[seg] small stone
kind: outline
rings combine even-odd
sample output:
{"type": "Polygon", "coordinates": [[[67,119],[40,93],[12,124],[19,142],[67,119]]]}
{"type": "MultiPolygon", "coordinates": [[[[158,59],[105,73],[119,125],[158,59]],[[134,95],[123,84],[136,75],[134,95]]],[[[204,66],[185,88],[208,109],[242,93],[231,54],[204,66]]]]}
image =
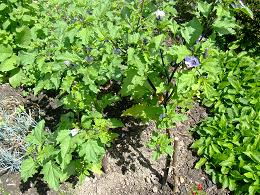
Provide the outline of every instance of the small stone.
{"type": "Polygon", "coordinates": [[[151,181],[149,177],[147,177],[144,179],[146,181],[144,182],[151,183],[151,181]]]}
{"type": "Polygon", "coordinates": [[[184,178],[182,177],[180,177],[179,180],[181,184],[185,182],[184,178]]]}
{"type": "Polygon", "coordinates": [[[158,187],[154,186],[152,190],[153,190],[154,193],[157,193],[158,191],[158,187]]]}
{"type": "Polygon", "coordinates": [[[86,177],[84,180],[84,182],[88,182],[92,179],[90,177],[86,177]]]}

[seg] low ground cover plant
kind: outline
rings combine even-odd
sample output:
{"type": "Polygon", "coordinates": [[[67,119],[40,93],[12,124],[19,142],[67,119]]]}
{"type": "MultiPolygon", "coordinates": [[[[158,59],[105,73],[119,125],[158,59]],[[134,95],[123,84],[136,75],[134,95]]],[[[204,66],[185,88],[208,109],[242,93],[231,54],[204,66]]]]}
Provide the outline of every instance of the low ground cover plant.
{"type": "MultiPolygon", "coordinates": [[[[162,154],[167,154],[170,160],[173,152],[172,142],[169,129],[178,122],[186,119],[185,112],[192,107],[194,100],[200,101],[206,106],[212,106],[216,101],[220,107],[226,101],[231,101],[229,106],[236,105],[236,93],[242,105],[257,104],[258,99],[253,103],[243,100],[252,93],[238,93],[243,87],[234,75],[240,76],[243,82],[256,83],[258,77],[248,78],[248,73],[259,66],[255,60],[243,53],[237,54],[233,50],[239,46],[234,42],[225,45],[221,40],[226,39],[228,35],[235,35],[239,27],[234,14],[238,12],[253,18],[251,10],[240,1],[133,1],[85,0],[69,1],[47,1],[13,0],[0,3],[0,20],[2,24],[0,34],[0,76],[1,82],[8,82],[14,87],[21,86],[37,95],[41,92],[52,93],[60,102],[66,112],[61,118],[57,127],[50,132],[45,131],[45,120],[40,121],[36,127],[27,137],[27,157],[21,165],[21,177],[25,181],[39,172],[51,188],[58,190],[59,184],[76,175],[81,181],[92,172],[101,173],[101,161],[106,150],[117,136],[112,129],[123,127],[122,117],[128,116],[139,118],[144,122],[155,120],[157,127],[148,146],[154,150],[153,158],[157,159],[162,154]],[[121,103],[126,104],[123,112],[116,116],[111,117],[106,111],[109,106],[114,106],[121,103]],[[238,70],[235,61],[246,61],[240,65],[238,70]],[[230,93],[228,82],[233,87],[230,93]],[[185,4],[186,10],[180,11],[185,4]],[[176,106],[180,108],[177,113],[176,106]]],[[[204,155],[199,164],[213,165],[210,159],[198,143],[203,141],[196,141],[200,155],[204,155]]],[[[225,125],[230,124],[224,112],[215,108],[216,116],[208,120],[224,120],[225,125]]],[[[233,183],[240,182],[231,177],[229,186],[218,177],[217,181],[232,190],[239,190],[233,183]]],[[[200,133],[209,122],[204,122],[198,132],[202,138],[198,140],[209,139],[208,135],[200,133]]],[[[257,91],[257,86],[246,85],[244,89],[253,88],[257,91]]],[[[257,178],[256,183],[252,184],[254,189],[258,189],[257,178]]],[[[211,170],[218,175],[218,171],[210,166],[211,170]]],[[[216,131],[216,140],[220,136],[216,131]]],[[[245,186],[244,191],[251,188],[245,186]]],[[[234,120],[235,114],[229,120],[234,120]]],[[[239,125],[236,130],[241,130],[239,125]]],[[[234,171],[238,171],[234,165],[234,171]]]]}

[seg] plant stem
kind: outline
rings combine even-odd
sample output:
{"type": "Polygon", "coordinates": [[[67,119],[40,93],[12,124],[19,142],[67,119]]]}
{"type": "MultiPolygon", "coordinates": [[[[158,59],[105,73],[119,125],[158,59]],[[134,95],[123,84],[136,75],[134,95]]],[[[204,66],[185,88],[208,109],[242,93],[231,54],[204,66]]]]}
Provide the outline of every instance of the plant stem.
{"type": "Polygon", "coordinates": [[[174,68],[169,78],[168,83],[168,84],[172,82],[173,77],[175,73],[176,72],[179,65],[180,64],[176,64],[174,67],[174,68]]]}
{"type": "MultiPolygon", "coordinates": [[[[162,179],[161,188],[167,183],[168,176],[169,174],[169,170],[171,165],[172,159],[172,157],[168,154],[166,158],[165,168],[164,170],[164,174],[162,179]]],[[[169,129],[166,129],[166,132],[169,139],[171,136],[170,137],[170,133],[169,129]]]]}
{"type": "Polygon", "coordinates": [[[148,76],[147,79],[147,80],[150,86],[151,86],[155,93],[156,93],[156,88],[148,76]]]}
{"type": "Polygon", "coordinates": [[[138,20],[137,26],[136,27],[136,31],[139,29],[141,20],[142,18],[143,11],[144,5],[144,1],[146,0],[142,0],[141,5],[140,16],[138,20]]]}
{"type": "Polygon", "coordinates": [[[162,63],[162,64],[165,70],[165,74],[168,80],[169,80],[170,76],[169,78],[169,74],[166,66],[164,61],[164,57],[163,54],[162,49],[158,50],[160,51],[160,55],[162,63]]]}

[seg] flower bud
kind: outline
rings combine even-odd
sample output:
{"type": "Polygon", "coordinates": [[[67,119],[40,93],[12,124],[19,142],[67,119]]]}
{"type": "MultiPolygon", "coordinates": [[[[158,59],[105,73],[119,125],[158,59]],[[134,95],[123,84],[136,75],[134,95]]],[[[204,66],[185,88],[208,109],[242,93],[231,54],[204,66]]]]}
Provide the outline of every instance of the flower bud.
{"type": "Polygon", "coordinates": [[[161,10],[157,10],[155,13],[156,17],[158,20],[162,20],[165,16],[165,12],[161,10]]]}
{"type": "Polygon", "coordinates": [[[75,128],[71,130],[70,129],[70,133],[72,137],[73,137],[78,134],[79,130],[75,128]]]}
{"type": "Polygon", "coordinates": [[[64,63],[66,66],[70,66],[71,64],[72,63],[68,60],[64,61],[64,63]]]}

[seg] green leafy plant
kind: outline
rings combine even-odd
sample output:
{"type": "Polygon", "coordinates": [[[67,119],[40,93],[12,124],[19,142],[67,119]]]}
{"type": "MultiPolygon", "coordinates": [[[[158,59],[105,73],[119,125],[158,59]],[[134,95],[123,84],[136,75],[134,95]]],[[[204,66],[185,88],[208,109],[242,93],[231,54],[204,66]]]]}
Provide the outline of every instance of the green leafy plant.
{"type": "MultiPolygon", "coordinates": [[[[41,173],[49,186],[57,190],[60,183],[75,175],[81,180],[92,172],[100,173],[101,167],[101,161],[106,149],[117,136],[110,129],[124,126],[119,117],[131,116],[140,119],[144,122],[155,121],[157,127],[148,145],[155,151],[153,156],[156,160],[162,154],[167,154],[170,163],[173,150],[170,130],[176,123],[186,119],[185,112],[192,107],[195,98],[202,99],[205,105],[211,106],[220,93],[214,86],[223,79],[218,75],[224,75],[225,70],[221,62],[227,58],[221,50],[222,43],[216,42],[229,35],[233,35],[239,27],[234,16],[234,11],[241,11],[251,16],[251,12],[246,8],[234,10],[231,5],[232,1],[191,1],[185,10],[181,13],[182,1],[111,1],[107,0],[47,1],[43,0],[33,1],[19,1],[13,0],[0,3],[0,20],[2,24],[0,34],[1,43],[0,48],[0,75],[1,82],[9,81],[13,87],[22,86],[37,95],[41,92],[51,92],[60,102],[67,114],[63,115],[58,126],[50,132],[45,130],[43,120],[27,137],[28,146],[27,158],[23,163],[21,169],[22,177],[24,181],[36,174],[41,173]],[[106,112],[107,107],[118,104],[127,99],[130,103],[124,107],[124,111],[115,118],[110,117],[106,112]],[[177,106],[181,107],[177,113],[177,106]]],[[[230,83],[237,84],[235,77],[229,76],[230,83]]]]}
{"type": "Polygon", "coordinates": [[[259,140],[260,136],[259,125],[259,104],[259,73],[260,63],[259,59],[251,59],[245,52],[237,55],[231,52],[223,54],[224,59],[222,63],[215,64],[214,68],[221,66],[223,71],[215,71],[215,80],[207,83],[208,87],[212,91],[207,94],[205,88],[203,93],[204,97],[203,101],[205,105],[209,106],[213,115],[200,125],[196,130],[200,138],[192,144],[192,148],[196,149],[198,154],[202,158],[196,163],[196,168],[200,168],[201,166],[205,166],[206,172],[212,176],[214,182],[218,182],[222,184],[224,188],[228,188],[236,194],[256,194],[260,190],[259,181],[259,159],[260,149],[259,140]]]}

